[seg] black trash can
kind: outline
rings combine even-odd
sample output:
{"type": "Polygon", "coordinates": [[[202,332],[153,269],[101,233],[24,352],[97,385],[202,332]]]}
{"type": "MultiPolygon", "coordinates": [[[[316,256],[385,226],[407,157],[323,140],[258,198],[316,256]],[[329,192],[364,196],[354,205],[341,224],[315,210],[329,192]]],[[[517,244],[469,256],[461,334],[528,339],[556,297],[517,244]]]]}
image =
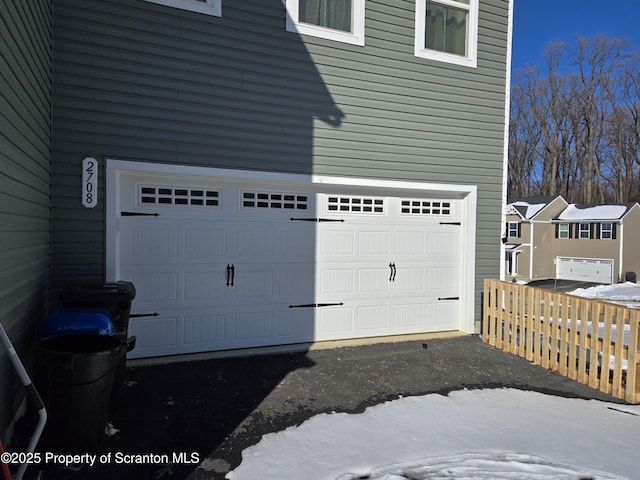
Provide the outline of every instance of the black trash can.
{"type": "MultiPolygon", "coordinates": [[[[90,282],[73,282],[67,285],[60,294],[59,298],[64,308],[94,308],[99,307],[109,309],[115,329],[115,336],[127,344],[127,351],[131,351],[135,346],[135,337],[129,338],[128,333],[131,305],[136,293],[134,283],[126,281],[100,283],[90,282]]],[[[126,351],[117,370],[112,398],[116,407],[121,399],[123,388],[126,378],[126,351]]]]}
{"type": "Polygon", "coordinates": [[[132,282],[122,281],[117,282],[95,283],[89,283],[77,282],[71,283],[64,288],[59,297],[64,307],[102,307],[108,309],[111,313],[113,323],[117,329],[124,329],[125,335],[128,330],[129,320],[130,316],[131,304],[136,294],[135,286],[132,282]]]}
{"type": "Polygon", "coordinates": [[[39,447],[41,451],[52,451],[62,453],[81,453],[91,451],[98,445],[104,434],[108,419],[109,404],[117,368],[126,352],[126,344],[113,336],[94,334],[69,334],[45,338],[38,342],[36,354],[35,384],[47,410],[48,418],[39,447]]]}

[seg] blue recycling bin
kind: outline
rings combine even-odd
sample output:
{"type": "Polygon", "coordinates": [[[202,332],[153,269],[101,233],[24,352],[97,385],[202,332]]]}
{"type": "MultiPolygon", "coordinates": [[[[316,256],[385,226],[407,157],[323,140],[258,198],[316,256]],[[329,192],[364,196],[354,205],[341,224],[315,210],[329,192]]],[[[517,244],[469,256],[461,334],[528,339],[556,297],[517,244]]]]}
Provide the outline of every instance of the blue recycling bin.
{"type": "Polygon", "coordinates": [[[87,334],[114,335],[116,331],[110,311],[105,308],[96,307],[90,308],[62,308],[53,312],[44,320],[39,333],[40,338],[52,337],[53,336],[71,334],[87,334]]]}

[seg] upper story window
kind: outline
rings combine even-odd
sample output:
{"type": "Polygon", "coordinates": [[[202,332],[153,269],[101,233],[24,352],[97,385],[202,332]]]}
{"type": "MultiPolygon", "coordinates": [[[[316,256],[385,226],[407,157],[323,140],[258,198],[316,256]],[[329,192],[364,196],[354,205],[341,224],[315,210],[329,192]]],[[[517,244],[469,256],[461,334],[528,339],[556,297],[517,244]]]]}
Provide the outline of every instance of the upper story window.
{"type": "Polygon", "coordinates": [[[582,223],[580,224],[579,225],[579,239],[590,239],[591,237],[591,225],[588,223],[582,223]]]}
{"type": "Polygon", "coordinates": [[[365,0],[286,0],[286,8],[287,12],[286,25],[287,31],[319,37],[362,46],[364,45],[364,34],[365,0]]]}
{"type": "Polygon", "coordinates": [[[520,223],[518,222],[508,222],[508,237],[520,237],[520,223]]]}
{"type": "Polygon", "coordinates": [[[570,237],[570,226],[568,223],[558,224],[558,238],[565,239],[571,238],[570,237]]]}
{"type": "Polygon", "coordinates": [[[613,237],[613,224],[611,223],[602,223],[600,227],[600,238],[603,239],[612,239],[613,237]]]}
{"type": "Polygon", "coordinates": [[[477,64],[478,0],[416,0],[415,37],[415,55],[419,57],[476,68],[477,64]]]}
{"type": "Polygon", "coordinates": [[[182,9],[215,16],[222,16],[222,0],[144,0],[149,2],[171,7],[182,9]]]}

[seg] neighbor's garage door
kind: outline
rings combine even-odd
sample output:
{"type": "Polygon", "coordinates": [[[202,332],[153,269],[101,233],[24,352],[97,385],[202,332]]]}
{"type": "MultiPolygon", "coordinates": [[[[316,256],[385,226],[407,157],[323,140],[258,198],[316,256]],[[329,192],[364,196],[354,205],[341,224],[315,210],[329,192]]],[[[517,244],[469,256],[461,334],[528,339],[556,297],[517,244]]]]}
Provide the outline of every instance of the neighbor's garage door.
{"type": "Polygon", "coordinates": [[[613,283],[613,259],[607,259],[581,258],[569,257],[556,257],[556,278],[561,279],[593,282],[607,284],[613,283]]]}
{"type": "Polygon", "coordinates": [[[116,260],[119,279],[133,281],[137,291],[132,313],[145,316],[131,318],[129,334],[137,336],[137,347],[128,355],[133,358],[309,342],[314,341],[452,330],[460,330],[461,231],[458,200],[406,197],[380,191],[352,194],[347,186],[335,191],[311,191],[309,185],[242,182],[190,177],[122,174],[119,183],[116,260]]]}

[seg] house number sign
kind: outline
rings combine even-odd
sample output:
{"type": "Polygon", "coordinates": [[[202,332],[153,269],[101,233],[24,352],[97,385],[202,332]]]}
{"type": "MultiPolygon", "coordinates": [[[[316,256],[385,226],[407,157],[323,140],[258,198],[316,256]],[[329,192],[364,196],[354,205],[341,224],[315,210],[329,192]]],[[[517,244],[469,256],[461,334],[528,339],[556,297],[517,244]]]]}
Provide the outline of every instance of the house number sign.
{"type": "Polygon", "coordinates": [[[97,205],[98,189],[98,161],[92,157],[87,157],[83,159],[82,166],[82,205],[87,208],[92,208],[97,205]]]}

